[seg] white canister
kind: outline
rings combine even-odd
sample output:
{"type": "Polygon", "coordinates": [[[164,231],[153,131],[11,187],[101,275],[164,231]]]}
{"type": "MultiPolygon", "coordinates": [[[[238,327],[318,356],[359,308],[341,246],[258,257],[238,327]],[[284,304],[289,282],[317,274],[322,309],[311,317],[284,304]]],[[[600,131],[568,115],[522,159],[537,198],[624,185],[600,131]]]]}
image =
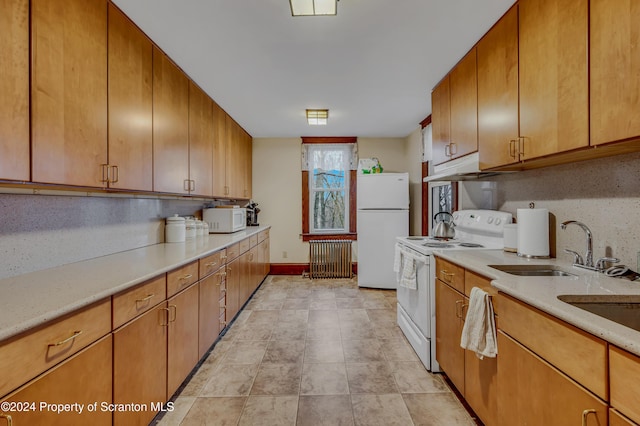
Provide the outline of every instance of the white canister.
{"type": "Polygon", "coordinates": [[[203,224],[204,224],[201,220],[197,219],[195,220],[196,232],[196,236],[198,237],[202,237],[204,234],[204,228],[203,224]]]}
{"type": "Polygon", "coordinates": [[[203,221],[203,236],[208,236],[210,230],[209,225],[207,222],[203,221]]]}
{"type": "Polygon", "coordinates": [[[186,232],[185,219],[181,217],[176,214],[172,217],[166,218],[165,233],[165,242],[172,243],[185,242],[186,236],[186,232]]]}
{"type": "Polygon", "coordinates": [[[195,219],[193,218],[187,217],[186,219],[185,217],[186,234],[186,238],[187,240],[196,238],[196,226],[195,219]]]}

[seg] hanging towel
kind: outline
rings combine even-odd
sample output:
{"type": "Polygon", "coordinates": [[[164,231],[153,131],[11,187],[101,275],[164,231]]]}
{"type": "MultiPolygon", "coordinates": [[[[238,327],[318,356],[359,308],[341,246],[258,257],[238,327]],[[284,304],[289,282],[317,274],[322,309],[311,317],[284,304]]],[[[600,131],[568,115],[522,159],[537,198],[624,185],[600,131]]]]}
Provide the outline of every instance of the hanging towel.
{"type": "Polygon", "coordinates": [[[396,242],[394,256],[394,272],[396,272],[396,278],[398,285],[409,289],[416,290],[417,288],[417,268],[416,261],[420,259],[410,251],[402,247],[402,246],[396,242]]]}
{"type": "Polygon", "coordinates": [[[462,332],[460,347],[471,350],[482,360],[484,356],[491,357],[496,357],[497,353],[497,340],[495,322],[493,308],[489,294],[478,287],[474,287],[471,291],[468,310],[462,332]]]}

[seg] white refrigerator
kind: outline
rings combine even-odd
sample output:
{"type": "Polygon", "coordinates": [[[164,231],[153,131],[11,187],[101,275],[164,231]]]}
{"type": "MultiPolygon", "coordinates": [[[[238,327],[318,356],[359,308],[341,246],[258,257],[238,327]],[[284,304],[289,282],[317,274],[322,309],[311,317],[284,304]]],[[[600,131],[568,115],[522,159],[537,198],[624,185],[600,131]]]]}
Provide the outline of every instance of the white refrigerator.
{"type": "Polygon", "coordinates": [[[381,173],[381,174],[357,175],[357,217],[358,265],[358,286],[363,287],[389,289],[396,289],[396,277],[393,270],[394,252],[396,237],[409,235],[409,178],[408,173],[381,173]]]}

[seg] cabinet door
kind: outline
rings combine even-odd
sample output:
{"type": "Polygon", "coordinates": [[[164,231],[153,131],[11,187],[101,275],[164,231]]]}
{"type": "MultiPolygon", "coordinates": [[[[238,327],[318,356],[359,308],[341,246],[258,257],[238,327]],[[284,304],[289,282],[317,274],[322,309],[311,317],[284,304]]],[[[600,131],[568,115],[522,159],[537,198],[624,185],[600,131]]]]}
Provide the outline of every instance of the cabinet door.
{"type": "Polygon", "coordinates": [[[480,418],[485,425],[495,425],[497,421],[498,388],[497,383],[498,357],[494,358],[484,357],[481,361],[474,352],[465,349],[465,362],[464,397],[473,410],[480,418]]]}
{"type": "Polygon", "coordinates": [[[450,73],[450,107],[451,113],[450,126],[450,134],[451,140],[449,150],[452,158],[457,158],[477,151],[478,147],[477,132],[478,125],[477,116],[477,75],[476,48],[474,47],[456,66],[450,73]]]}
{"type": "Polygon", "coordinates": [[[561,0],[521,0],[519,4],[519,75],[520,97],[520,135],[523,139],[524,149],[519,159],[525,160],[587,146],[589,145],[589,120],[587,52],[588,30],[588,0],[565,1],[561,0]]]}
{"type": "Polygon", "coordinates": [[[270,267],[269,248],[269,239],[266,239],[258,244],[258,261],[260,270],[259,273],[259,283],[268,275],[270,267]]]}
{"type": "Polygon", "coordinates": [[[478,80],[478,146],[481,169],[485,169],[514,163],[519,160],[516,143],[519,133],[518,102],[518,10],[516,5],[510,9],[480,41],[477,46],[477,54],[478,66],[477,74],[478,80]]]}
{"type": "Polygon", "coordinates": [[[29,0],[0,0],[0,59],[0,129],[0,179],[19,180],[26,181],[30,180],[29,131],[29,0]]]}
{"type": "Polygon", "coordinates": [[[637,26],[640,21],[640,5],[637,0],[590,0],[590,81],[591,99],[590,108],[591,130],[591,144],[596,145],[640,136],[640,62],[640,33],[637,26]]]}
{"type": "Polygon", "coordinates": [[[94,187],[105,186],[102,165],[107,163],[107,0],[33,0],[31,4],[32,60],[31,74],[32,118],[32,177],[35,182],[64,184],[94,187]]]}
{"type": "Polygon", "coordinates": [[[432,147],[433,163],[437,165],[449,160],[448,149],[450,141],[450,85],[449,74],[432,90],[432,147]]]}
{"type": "Polygon", "coordinates": [[[240,286],[242,271],[242,263],[240,257],[227,264],[227,269],[226,284],[227,288],[226,299],[226,322],[229,323],[235,316],[239,310],[240,302],[240,286]]]}
{"type": "Polygon", "coordinates": [[[153,191],[153,157],[152,120],[153,116],[152,93],[152,42],[124,14],[109,2],[108,37],[108,65],[109,143],[108,162],[112,166],[109,187],[113,188],[149,191],[153,191]]]}
{"type": "Polygon", "coordinates": [[[252,195],[252,137],[244,129],[240,129],[242,134],[243,144],[243,148],[244,146],[242,161],[243,161],[244,177],[244,198],[249,199],[252,195]]]}
{"type": "Polygon", "coordinates": [[[226,132],[227,138],[226,157],[227,159],[226,166],[228,193],[230,197],[244,198],[244,180],[245,178],[244,165],[242,160],[244,151],[242,142],[240,139],[240,129],[237,123],[228,115],[226,115],[226,132]]]}
{"type": "Polygon", "coordinates": [[[221,312],[220,306],[221,290],[221,285],[224,280],[225,267],[222,267],[215,273],[200,281],[199,286],[199,334],[198,345],[199,347],[198,358],[201,358],[206,353],[218,336],[220,330],[219,319],[221,312]]]}
{"type": "Polygon", "coordinates": [[[199,360],[198,352],[198,330],[199,314],[198,310],[199,286],[195,284],[167,301],[169,312],[167,364],[167,393],[168,399],[172,396],[199,360]]]}
{"type": "Polygon", "coordinates": [[[499,414],[499,425],[509,426],[511,425],[538,424],[547,426],[581,424],[585,410],[596,410],[596,413],[586,415],[587,422],[582,424],[607,425],[607,404],[592,394],[558,370],[499,330],[498,335],[498,346],[500,350],[500,367],[498,373],[498,389],[500,389],[499,414]]]}
{"type": "Polygon", "coordinates": [[[463,323],[462,322],[462,312],[465,297],[438,279],[436,282],[436,358],[442,369],[448,376],[459,391],[463,394],[465,387],[465,351],[460,346],[460,342],[463,323]]]}
{"type": "Polygon", "coordinates": [[[213,161],[213,187],[212,191],[214,196],[224,196],[228,195],[226,176],[226,118],[225,120],[226,113],[213,101],[214,138],[213,161]]]}
{"type": "Polygon", "coordinates": [[[212,102],[208,95],[192,82],[189,82],[189,178],[192,182],[190,193],[202,196],[213,196],[212,188],[214,135],[213,108],[212,102]]]}
{"type": "Polygon", "coordinates": [[[110,334],[44,374],[23,387],[4,400],[21,403],[27,402],[36,404],[35,410],[25,411],[12,411],[10,414],[15,425],[56,425],[65,426],[76,425],[80,426],[89,425],[112,425],[112,412],[101,410],[101,403],[112,403],[112,338],[110,334]],[[40,407],[41,402],[52,404],[80,404],[83,408],[82,414],[77,411],[61,412],[49,411],[40,407]],[[98,406],[96,410],[90,412],[86,407],[97,402],[98,406]]]}
{"type": "Polygon", "coordinates": [[[189,82],[185,74],[164,54],[154,46],[153,51],[153,159],[154,191],[182,194],[189,192],[189,122],[188,118],[189,110],[189,82]]]}
{"type": "MultiPolygon", "coordinates": [[[[151,402],[163,402],[167,400],[167,330],[169,317],[165,301],[156,308],[145,313],[124,326],[113,332],[114,341],[113,348],[114,357],[113,368],[113,399],[115,404],[125,404],[130,403],[145,404],[150,407],[151,402]]],[[[113,420],[115,425],[148,425],[158,411],[115,411],[113,420]]]]}

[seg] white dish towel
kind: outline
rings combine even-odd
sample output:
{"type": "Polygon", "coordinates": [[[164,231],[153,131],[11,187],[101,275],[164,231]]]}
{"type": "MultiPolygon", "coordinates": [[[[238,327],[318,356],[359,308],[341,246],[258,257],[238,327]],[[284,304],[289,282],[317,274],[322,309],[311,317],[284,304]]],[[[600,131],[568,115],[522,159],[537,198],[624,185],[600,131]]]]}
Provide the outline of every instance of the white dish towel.
{"type": "Polygon", "coordinates": [[[496,330],[493,307],[489,294],[478,287],[474,287],[471,291],[468,310],[462,332],[460,344],[462,348],[476,352],[478,358],[483,359],[484,356],[491,357],[496,357],[497,353],[497,341],[496,330]]]}
{"type": "Polygon", "coordinates": [[[417,258],[411,253],[403,248],[400,244],[396,243],[394,255],[394,265],[393,269],[396,274],[396,280],[400,286],[414,290],[417,290],[417,275],[416,262],[417,258]]]}

